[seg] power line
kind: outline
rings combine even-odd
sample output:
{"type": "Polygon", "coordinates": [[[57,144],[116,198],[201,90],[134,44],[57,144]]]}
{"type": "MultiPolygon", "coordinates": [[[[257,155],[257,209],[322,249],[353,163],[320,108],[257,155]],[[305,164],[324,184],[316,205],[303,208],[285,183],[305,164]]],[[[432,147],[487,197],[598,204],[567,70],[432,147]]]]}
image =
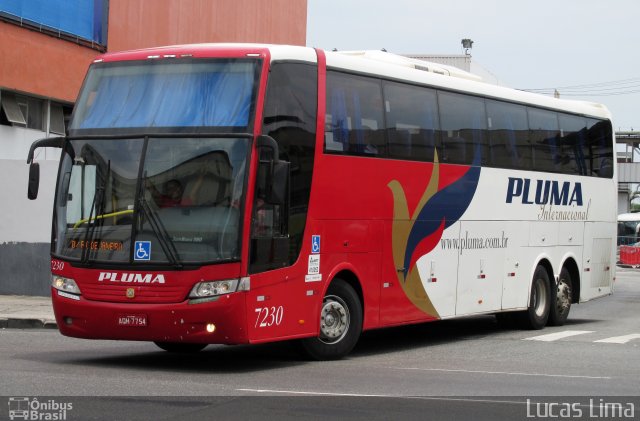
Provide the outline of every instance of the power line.
{"type": "Polygon", "coordinates": [[[605,82],[594,83],[590,84],[574,85],[564,86],[560,86],[545,88],[536,88],[522,89],[528,91],[536,91],[540,90],[543,91],[547,91],[557,89],[577,89],[584,88],[599,87],[611,85],[616,85],[634,83],[640,83],[640,78],[634,78],[624,79],[605,82]]]}
{"type": "Polygon", "coordinates": [[[611,81],[577,85],[561,86],[549,88],[536,88],[522,89],[525,91],[543,94],[552,95],[557,91],[563,96],[575,97],[578,96],[614,96],[634,94],[640,93],[640,78],[631,78],[611,81]]]}

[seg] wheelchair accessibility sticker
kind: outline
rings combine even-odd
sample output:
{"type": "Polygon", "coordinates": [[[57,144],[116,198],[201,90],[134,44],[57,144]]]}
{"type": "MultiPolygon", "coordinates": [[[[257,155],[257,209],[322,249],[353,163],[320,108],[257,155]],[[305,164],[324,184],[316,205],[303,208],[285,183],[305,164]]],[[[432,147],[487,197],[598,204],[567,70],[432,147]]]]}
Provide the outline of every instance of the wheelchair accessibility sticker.
{"type": "Polygon", "coordinates": [[[134,260],[139,261],[149,261],[151,252],[151,241],[136,241],[135,244],[134,260]]]}
{"type": "Polygon", "coordinates": [[[311,253],[320,253],[321,236],[319,235],[312,235],[312,242],[311,253]]]}

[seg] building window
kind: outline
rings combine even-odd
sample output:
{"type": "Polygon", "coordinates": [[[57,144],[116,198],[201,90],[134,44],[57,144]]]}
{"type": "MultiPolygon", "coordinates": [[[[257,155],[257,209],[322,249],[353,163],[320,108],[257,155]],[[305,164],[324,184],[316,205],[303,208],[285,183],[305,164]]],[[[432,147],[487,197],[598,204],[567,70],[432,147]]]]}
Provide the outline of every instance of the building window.
{"type": "Polygon", "coordinates": [[[25,128],[32,129],[59,135],[65,135],[67,123],[70,117],[72,110],[72,106],[39,98],[7,91],[2,91],[0,94],[0,125],[6,125],[25,128]]]}
{"type": "Polygon", "coordinates": [[[1,102],[1,107],[3,112],[1,116],[0,123],[7,125],[16,125],[26,127],[26,120],[22,111],[22,110],[18,104],[14,95],[6,92],[3,92],[0,98],[1,102]]]}
{"type": "Polygon", "coordinates": [[[45,101],[41,99],[20,95],[15,95],[15,99],[19,107],[26,122],[26,127],[32,129],[43,131],[47,128],[44,125],[45,119],[43,115],[45,105],[45,101]]]}
{"type": "Polygon", "coordinates": [[[49,131],[50,133],[64,136],[66,132],[66,127],[72,111],[72,107],[57,103],[52,102],[50,106],[49,123],[49,131]]]}

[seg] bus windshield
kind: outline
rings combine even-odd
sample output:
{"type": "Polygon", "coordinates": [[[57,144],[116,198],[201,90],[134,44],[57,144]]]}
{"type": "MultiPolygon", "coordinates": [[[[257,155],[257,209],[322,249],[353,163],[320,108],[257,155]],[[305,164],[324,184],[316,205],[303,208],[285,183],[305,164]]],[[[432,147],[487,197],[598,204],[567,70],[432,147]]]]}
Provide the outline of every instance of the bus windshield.
{"type": "Polygon", "coordinates": [[[79,97],[70,127],[70,134],[130,133],[134,129],[142,129],[148,134],[150,128],[155,132],[189,131],[210,132],[249,132],[251,123],[260,61],[252,59],[189,59],[185,58],[123,62],[96,63],[91,67],[79,97]]]}
{"type": "Polygon", "coordinates": [[[240,210],[244,190],[249,138],[154,137],[140,137],[123,139],[70,140],[63,157],[55,202],[54,250],[57,255],[85,262],[111,262],[179,265],[184,264],[238,260],[240,251],[240,210]]]}

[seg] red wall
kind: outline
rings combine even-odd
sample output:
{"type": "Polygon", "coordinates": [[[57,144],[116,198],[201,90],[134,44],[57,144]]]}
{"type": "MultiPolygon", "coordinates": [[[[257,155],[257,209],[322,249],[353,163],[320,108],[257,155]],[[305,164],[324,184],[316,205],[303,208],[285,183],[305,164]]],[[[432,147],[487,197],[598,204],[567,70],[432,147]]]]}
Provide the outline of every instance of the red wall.
{"type": "Polygon", "coordinates": [[[83,47],[71,42],[61,40],[48,35],[22,28],[13,24],[0,22],[0,87],[67,101],[75,101],[78,92],[89,64],[98,52],[89,48],[83,47]]]}
{"type": "Polygon", "coordinates": [[[252,42],[306,45],[306,30],[307,0],[114,0],[110,0],[108,44],[109,51],[115,51],[175,44],[209,42],[252,42]]]}
{"type": "MultiPolygon", "coordinates": [[[[208,42],[251,42],[305,45],[307,0],[109,0],[108,52],[173,44],[208,42]]],[[[61,39],[0,21],[0,87],[71,102],[75,100],[88,66],[99,52],[61,39]]]]}

